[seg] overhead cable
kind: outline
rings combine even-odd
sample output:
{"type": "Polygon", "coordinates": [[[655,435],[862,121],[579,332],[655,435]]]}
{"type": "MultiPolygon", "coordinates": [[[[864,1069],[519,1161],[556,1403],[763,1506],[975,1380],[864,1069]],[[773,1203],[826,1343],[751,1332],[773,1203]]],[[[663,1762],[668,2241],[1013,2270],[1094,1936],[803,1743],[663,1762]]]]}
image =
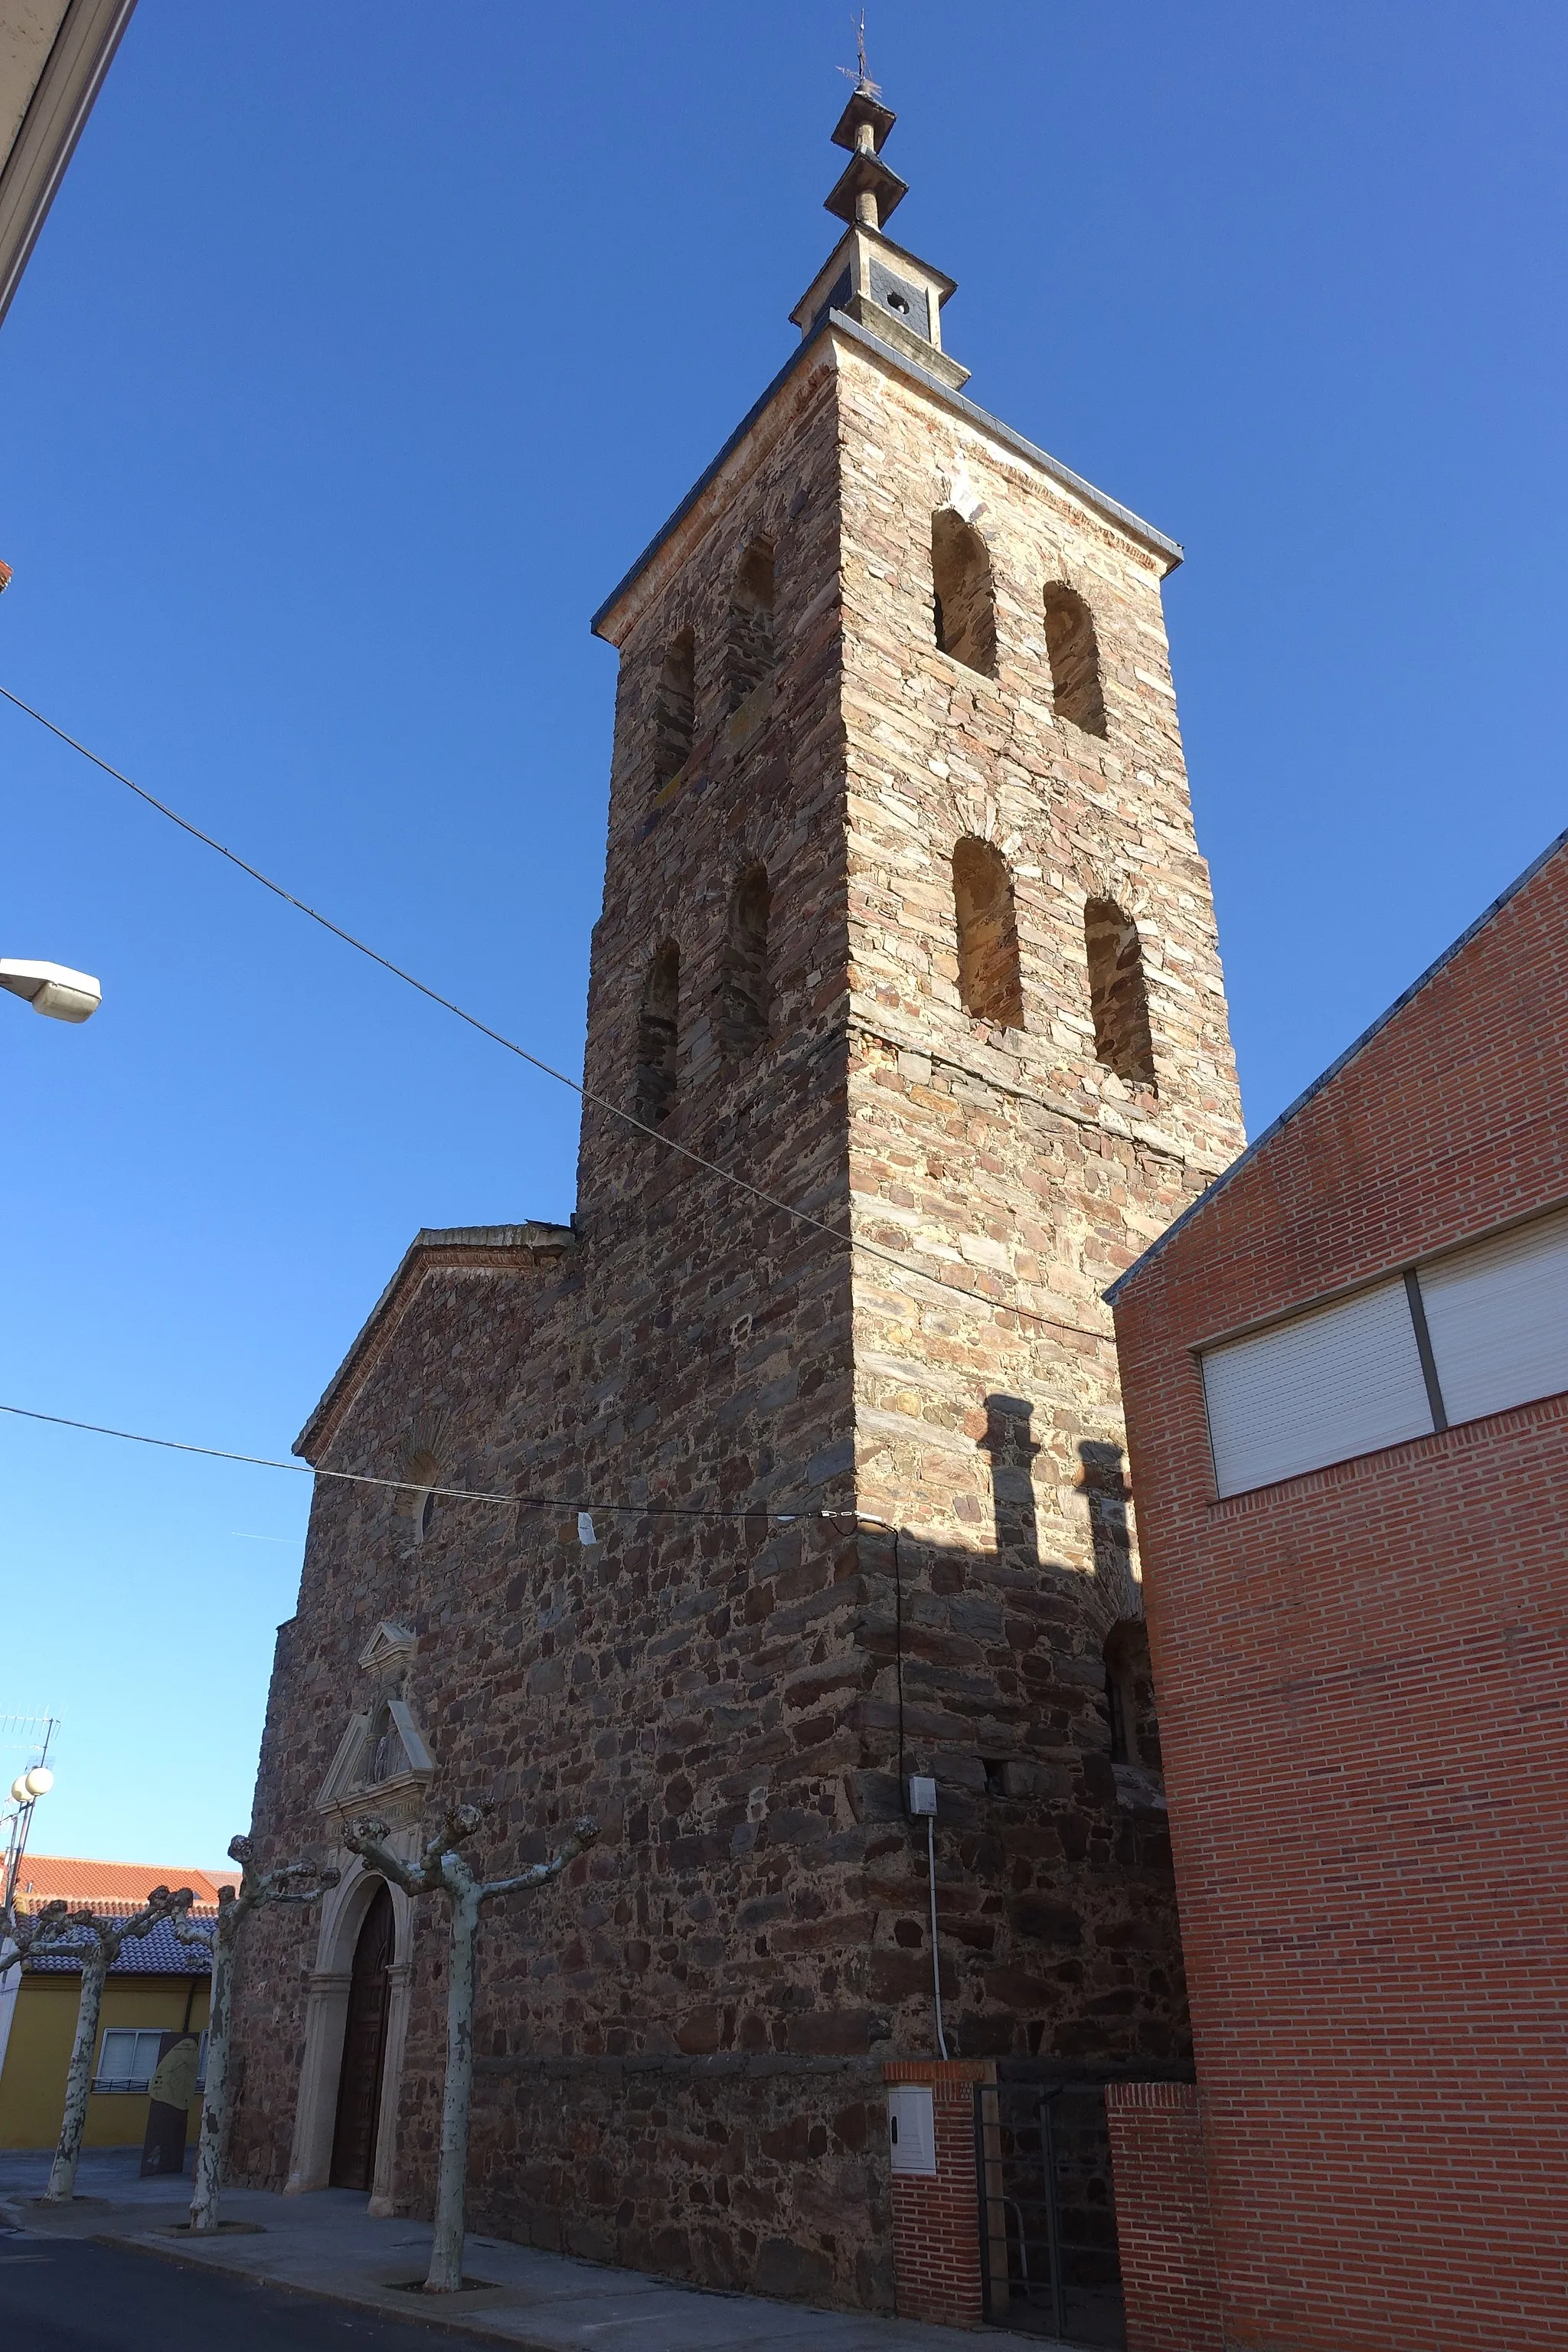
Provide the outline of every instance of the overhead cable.
{"type": "Polygon", "coordinates": [[[670,1137],[568,1076],[494,1028],[308,904],[143,787],[2,684],[0,696],[180,829],[229,862],[268,891],[449,1013],[596,1108],[758,1201],[909,1276],[965,1300],[970,1306],[1010,1312],[1029,1322],[1110,1345],[1112,1335],[979,1292],[914,1265],[898,1255],[776,1196],[670,1137]]]}
{"type": "Polygon", "coordinates": [[[265,1457],[119,1429],[0,1402],[0,1412],[36,1422],[202,1457],[401,1492],[415,1491],[423,1496],[517,1507],[552,1508],[588,1517],[592,1515],[766,1520],[781,1526],[816,1517],[868,1519],[868,1516],[853,1509],[802,1508],[784,1513],[755,1505],[725,1507],[645,1503],[583,1503],[582,1499],[520,1492],[505,1493],[431,1486],[408,1476],[396,1479],[313,1466],[308,1463],[265,1457]]]}

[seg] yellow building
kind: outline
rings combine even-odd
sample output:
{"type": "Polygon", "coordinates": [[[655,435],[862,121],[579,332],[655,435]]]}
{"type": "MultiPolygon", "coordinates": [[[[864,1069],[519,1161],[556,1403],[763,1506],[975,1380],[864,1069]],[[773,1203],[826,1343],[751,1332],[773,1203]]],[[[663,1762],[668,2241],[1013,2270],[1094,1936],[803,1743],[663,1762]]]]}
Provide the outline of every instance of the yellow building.
{"type": "MultiPolygon", "coordinates": [[[[163,2032],[187,2031],[205,2038],[208,2011],[208,1964],[201,1952],[181,1943],[166,1922],[147,1936],[125,1940],[105,1984],[84,2142],[89,2148],[141,2145],[149,2112],[148,2085],[163,2032]]],[[[79,2011],[79,1968],[75,1959],[58,1956],[0,1977],[0,2149],[47,2149],[57,2141],[63,2110],[65,2080],[79,2011]]],[[[195,1920],[214,1916],[218,1884],[233,1882],[233,1874],[100,1864],[32,1855],[24,1865],[16,1900],[20,1912],[58,1896],[104,1916],[131,1916],[154,1885],[192,1885],[203,1898],[192,1908],[195,1920]]],[[[187,2140],[194,2140],[200,2110],[200,2091],[191,2102],[187,2140]]]]}

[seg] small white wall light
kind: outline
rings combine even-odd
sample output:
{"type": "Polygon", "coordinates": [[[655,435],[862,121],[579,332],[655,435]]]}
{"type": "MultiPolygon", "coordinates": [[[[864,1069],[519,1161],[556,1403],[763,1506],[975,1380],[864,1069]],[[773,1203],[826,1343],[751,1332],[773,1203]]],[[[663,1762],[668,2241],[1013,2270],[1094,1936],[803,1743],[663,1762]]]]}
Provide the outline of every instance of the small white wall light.
{"type": "Polygon", "coordinates": [[[30,1001],[36,1013],[76,1024],[87,1021],[100,1007],[102,993],[97,978],[49,961],[0,958],[0,988],[30,1001]]]}

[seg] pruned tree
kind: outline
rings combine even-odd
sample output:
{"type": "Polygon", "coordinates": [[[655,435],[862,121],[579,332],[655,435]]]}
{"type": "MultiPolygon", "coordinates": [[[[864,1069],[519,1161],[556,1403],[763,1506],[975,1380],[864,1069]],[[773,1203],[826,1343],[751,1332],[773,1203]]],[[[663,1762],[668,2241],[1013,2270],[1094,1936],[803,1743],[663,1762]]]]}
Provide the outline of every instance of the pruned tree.
{"type": "Polygon", "coordinates": [[[175,1922],[175,1932],[182,1941],[208,1948],[213,1956],[206,2070],[190,2220],[193,2235],[217,2230],[229,2092],[233,1979],[236,1949],[240,1930],[253,1911],[269,1903],[312,1904],[341,1880],[335,1867],[318,1871],[306,1863],[285,1864],[265,1873],[257,1870],[252,1840],[237,1835],[228,1843],[228,1855],[240,1865],[240,1888],[220,1887],[216,1919],[209,1923],[175,1922]]]}
{"type": "Polygon", "coordinates": [[[12,1908],[0,1906],[0,1976],[13,1966],[23,1967],[36,1958],[74,1954],[78,1950],[77,1915],[73,1915],[64,1899],[53,1899],[33,1913],[17,1913],[12,1908]]]}
{"type": "Polygon", "coordinates": [[[424,2290],[427,2294],[456,2293],[462,2287],[466,2190],[473,2064],[477,1934],[483,1904],[505,1895],[532,1892],[558,1875],[598,1838],[598,1824],[591,1818],[579,1819],[554,1855],[514,1876],[485,1882],[477,1878],[458,1848],[482,1826],[489,1808],[465,1804],[448,1809],[437,1833],[426,1842],[419,1863],[410,1864],[390,1851],[388,1823],[372,1816],[353,1821],[343,1842],[382,1876],[414,1897],[427,1892],[444,1894],[449,1906],[450,1938],[447,2054],[437,2200],[430,2264],[424,2290]]]}
{"type": "Polygon", "coordinates": [[[127,1919],[102,1917],[86,1909],[65,1911],[64,1906],[46,1906],[40,1922],[58,1909],[65,1914],[54,1926],[62,1932],[48,1948],[69,1952],[80,1959],[80,1988],[76,2032],[68,2068],[61,2130],[44,2201],[67,2202],[72,2199],[87,2111],[103,1991],[107,1975],[127,1940],[143,1938],[164,1922],[183,1918],[195,1898],[189,1887],[174,1892],[163,1885],[153,1889],[141,1910],[127,1919]]]}

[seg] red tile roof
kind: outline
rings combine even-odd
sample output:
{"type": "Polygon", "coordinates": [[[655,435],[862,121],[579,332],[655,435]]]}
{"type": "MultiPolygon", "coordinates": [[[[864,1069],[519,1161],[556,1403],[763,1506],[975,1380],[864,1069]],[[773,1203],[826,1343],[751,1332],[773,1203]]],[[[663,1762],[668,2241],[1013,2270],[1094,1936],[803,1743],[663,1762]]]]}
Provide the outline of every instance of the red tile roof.
{"type": "Polygon", "coordinates": [[[190,1886],[196,1897],[193,1916],[207,1916],[216,1908],[221,1885],[238,1886],[240,1874],[232,1869],[210,1871],[186,1866],[163,1866],[43,1855],[29,1852],[23,1859],[15,1895],[18,1910],[31,1911],[56,1898],[107,1916],[128,1916],[140,1909],[153,1889],[161,1885],[176,1889],[190,1886]]]}

